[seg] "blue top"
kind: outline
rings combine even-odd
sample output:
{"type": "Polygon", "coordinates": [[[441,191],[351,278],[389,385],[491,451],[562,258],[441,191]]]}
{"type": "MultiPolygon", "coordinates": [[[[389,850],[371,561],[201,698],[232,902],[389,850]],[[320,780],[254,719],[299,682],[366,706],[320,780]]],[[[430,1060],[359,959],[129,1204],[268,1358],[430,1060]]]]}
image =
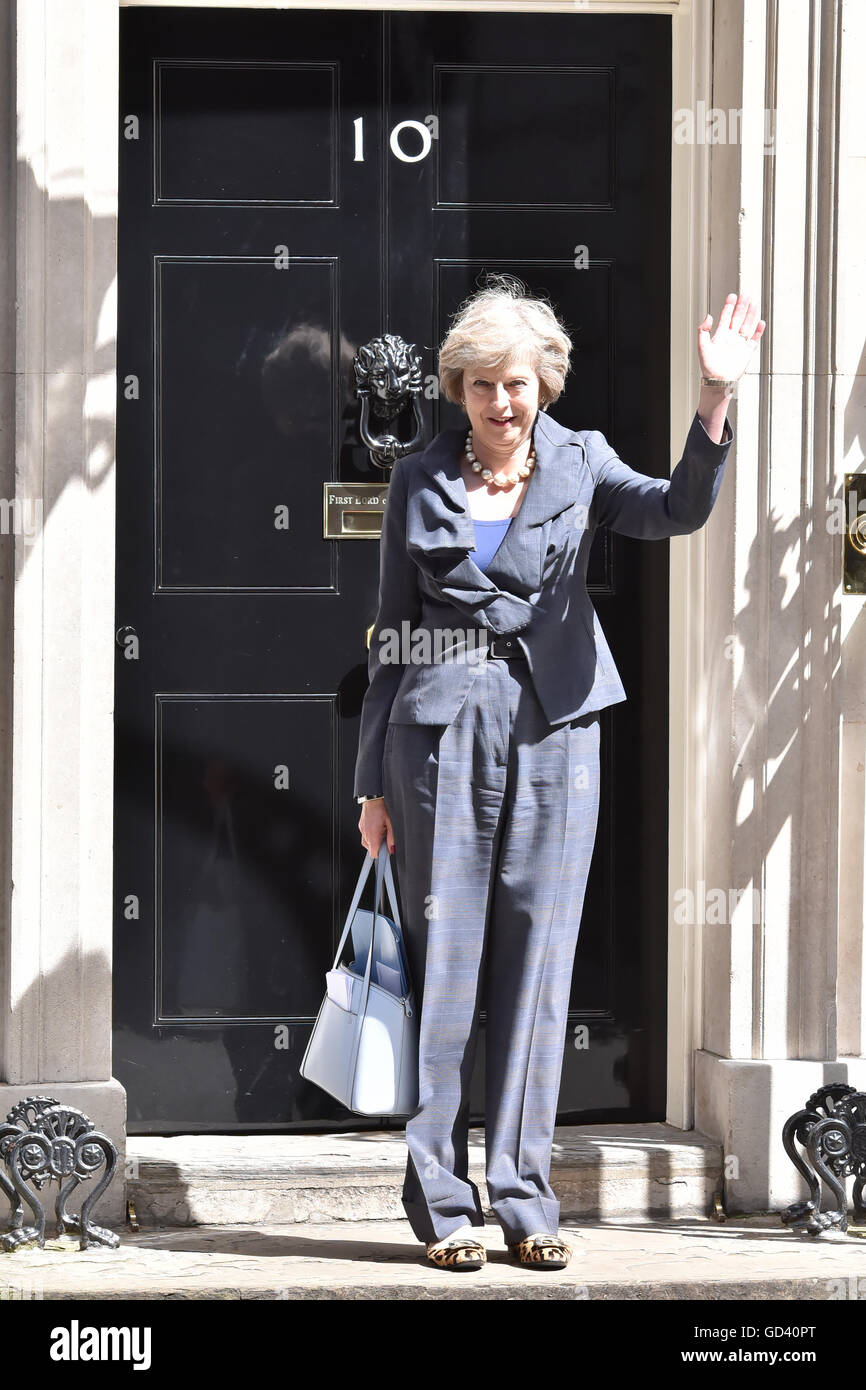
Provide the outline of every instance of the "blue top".
{"type": "Polygon", "coordinates": [[[476,530],[476,549],[472,557],[477,566],[484,571],[498,549],[513,518],[506,518],[501,520],[483,520],[473,519],[473,523],[476,530]]]}

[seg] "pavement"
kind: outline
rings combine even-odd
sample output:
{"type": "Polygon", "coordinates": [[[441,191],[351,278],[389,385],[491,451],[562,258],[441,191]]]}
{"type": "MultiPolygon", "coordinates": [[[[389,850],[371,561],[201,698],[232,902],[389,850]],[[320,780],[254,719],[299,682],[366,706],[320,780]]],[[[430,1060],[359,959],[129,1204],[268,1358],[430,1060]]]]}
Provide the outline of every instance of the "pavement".
{"type": "Polygon", "coordinates": [[[490,1223],[478,1231],[488,1250],[488,1263],[480,1270],[455,1273],[429,1265],[406,1220],[334,1222],[249,1226],[208,1225],[120,1230],[120,1248],[79,1251],[76,1238],[47,1239],[44,1251],[33,1246],[0,1256],[0,1300],[31,1299],[58,1300],[545,1300],[842,1300],[866,1298],[866,1251],[860,1234],[828,1232],[816,1238],[801,1237],[782,1227],[778,1213],[716,1219],[563,1222],[559,1231],[570,1238],[575,1254],[564,1271],[517,1267],[507,1254],[498,1225],[490,1223]]]}

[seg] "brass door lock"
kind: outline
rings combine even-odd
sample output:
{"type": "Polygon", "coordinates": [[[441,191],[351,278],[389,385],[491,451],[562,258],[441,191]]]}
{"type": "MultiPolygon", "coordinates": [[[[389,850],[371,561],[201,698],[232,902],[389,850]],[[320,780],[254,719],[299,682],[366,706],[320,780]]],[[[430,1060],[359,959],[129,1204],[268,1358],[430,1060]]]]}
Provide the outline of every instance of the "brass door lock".
{"type": "Polygon", "coordinates": [[[866,594],[866,473],[847,473],[844,482],[844,514],[845,518],[843,552],[843,591],[847,594],[866,594]]]}

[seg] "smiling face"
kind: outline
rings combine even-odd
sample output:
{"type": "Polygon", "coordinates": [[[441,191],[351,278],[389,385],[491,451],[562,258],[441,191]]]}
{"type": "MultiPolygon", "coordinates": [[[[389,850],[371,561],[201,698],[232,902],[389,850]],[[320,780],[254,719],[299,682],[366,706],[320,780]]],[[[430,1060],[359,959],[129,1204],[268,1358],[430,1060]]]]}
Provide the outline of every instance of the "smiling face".
{"type": "Polygon", "coordinates": [[[527,359],[522,359],[506,367],[494,370],[478,367],[463,371],[463,396],[473,435],[473,448],[480,460],[487,454],[506,459],[520,452],[530,440],[532,429],[539,407],[540,380],[527,359]]]}

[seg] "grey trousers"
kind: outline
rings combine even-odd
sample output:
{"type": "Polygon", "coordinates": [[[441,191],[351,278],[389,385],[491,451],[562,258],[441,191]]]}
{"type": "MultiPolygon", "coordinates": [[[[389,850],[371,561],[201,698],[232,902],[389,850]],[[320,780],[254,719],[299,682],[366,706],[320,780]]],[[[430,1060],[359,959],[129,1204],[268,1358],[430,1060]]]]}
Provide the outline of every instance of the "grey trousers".
{"type": "Polygon", "coordinates": [[[383,763],[383,789],[395,836],[394,862],[408,959],[419,1006],[419,1106],[406,1122],[407,1164],[401,1200],[415,1235],[425,1242],[440,1239],[463,1224],[484,1225],[480,1194],[468,1174],[469,1087],[477,1044],[479,998],[483,985],[486,1011],[485,1106],[486,1183],[490,1205],[509,1243],[536,1232],[557,1232],[560,1204],[548,1182],[573,964],[598,819],[600,722],[597,711],[552,728],[540,707],[526,662],[487,658],[483,663],[452,725],[388,724],[383,763]]]}

